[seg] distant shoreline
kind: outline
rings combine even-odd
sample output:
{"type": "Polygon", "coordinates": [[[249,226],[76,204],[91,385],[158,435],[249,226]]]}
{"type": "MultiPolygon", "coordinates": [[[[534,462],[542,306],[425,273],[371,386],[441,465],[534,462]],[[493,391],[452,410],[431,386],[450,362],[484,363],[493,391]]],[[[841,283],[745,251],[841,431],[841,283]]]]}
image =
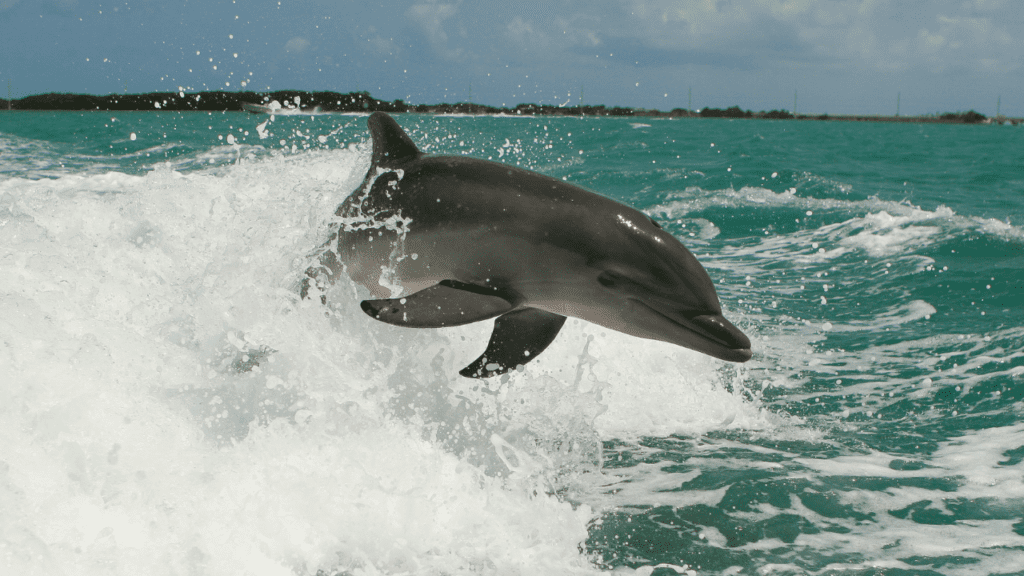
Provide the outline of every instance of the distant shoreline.
{"type": "Polygon", "coordinates": [[[598,105],[555,106],[551,105],[523,104],[510,108],[463,102],[451,104],[406,104],[400,99],[391,102],[375,99],[367,92],[338,93],[284,90],[269,92],[158,92],[143,94],[112,94],[103,96],[57,93],[36,95],[14,100],[0,99],[0,110],[127,111],[241,111],[247,108],[251,111],[270,113],[269,104],[275,101],[282,105],[281,114],[300,114],[306,112],[373,112],[441,114],[580,117],[585,116],[696,118],[741,118],[793,120],[895,122],[963,124],[1022,123],[1024,119],[1001,116],[990,118],[974,111],[921,116],[845,115],[796,115],[784,110],[754,112],[742,110],[736,106],[725,109],[707,108],[695,111],[678,108],[668,111],[598,105]]]}

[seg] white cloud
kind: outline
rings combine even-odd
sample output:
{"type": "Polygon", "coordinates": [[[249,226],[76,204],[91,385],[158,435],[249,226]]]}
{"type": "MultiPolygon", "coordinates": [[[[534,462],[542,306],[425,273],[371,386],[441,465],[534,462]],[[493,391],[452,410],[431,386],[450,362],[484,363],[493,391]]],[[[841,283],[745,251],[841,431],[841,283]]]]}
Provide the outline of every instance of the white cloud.
{"type": "Polygon", "coordinates": [[[984,11],[991,10],[1000,10],[1007,7],[1009,5],[1014,4],[1019,2],[1019,0],[974,0],[973,5],[976,10],[984,11]]]}
{"type": "MultiPolygon", "coordinates": [[[[535,26],[533,22],[525,20],[517,15],[505,26],[505,34],[514,45],[520,50],[532,52],[535,59],[543,54],[548,53],[557,46],[549,36],[550,32],[546,33],[541,26],[535,26]]],[[[565,39],[559,39],[562,44],[566,43],[565,39]]]]}
{"type": "Polygon", "coordinates": [[[298,54],[303,52],[309,48],[310,42],[304,38],[300,37],[294,37],[285,44],[284,49],[287,52],[298,54]]]}
{"type": "Polygon", "coordinates": [[[943,36],[929,32],[928,30],[923,29],[918,33],[917,40],[918,46],[921,51],[926,54],[932,54],[936,53],[946,44],[946,40],[943,36]]]}
{"type": "MultiPolygon", "coordinates": [[[[51,0],[52,5],[60,10],[67,10],[73,8],[78,4],[78,0],[51,0]]],[[[6,10],[11,8],[18,4],[21,0],[0,0],[0,11],[6,10]]]]}
{"type": "Polygon", "coordinates": [[[667,49],[723,49],[732,44],[734,39],[756,33],[753,24],[752,14],[757,8],[747,3],[721,3],[714,0],[689,0],[677,1],[667,0],[639,1],[630,2],[628,18],[636,22],[633,27],[637,36],[649,38],[652,45],[667,49]]]}
{"type": "Polygon", "coordinates": [[[937,72],[976,66],[1007,71],[1019,68],[1024,47],[1022,35],[1015,32],[1024,26],[1024,15],[1018,0],[932,0],[928,1],[898,0],[735,0],[630,0],[620,3],[626,9],[623,23],[607,25],[601,31],[606,39],[614,29],[617,36],[632,38],[650,49],[692,51],[754,58],[759,66],[798,65],[810,61],[829,62],[832,67],[890,72],[916,68],[937,72]]]}
{"type": "Polygon", "coordinates": [[[368,44],[379,54],[387,56],[391,56],[400,52],[399,46],[390,38],[385,38],[381,36],[375,36],[368,39],[368,44]]]}
{"type": "Polygon", "coordinates": [[[407,14],[421,29],[433,49],[445,59],[454,60],[462,59],[464,52],[462,48],[449,48],[449,38],[444,26],[445,21],[450,19],[458,13],[457,5],[431,2],[422,4],[416,4],[409,8],[407,14]]]}
{"type": "Polygon", "coordinates": [[[521,40],[526,40],[529,36],[533,35],[533,28],[531,24],[523,20],[520,16],[516,16],[506,27],[510,35],[514,38],[521,40]]]}
{"type": "Polygon", "coordinates": [[[920,29],[910,55],[933,72],[941,73],[951,70],[981,68],[991,72],[1007,73],[1020,67],[1019,55],[1024,51],[1024,43],[1015,35],[1010,34],[1003,23],[994,18],[986,17],[938,14],[929,27],[920,29]]]}

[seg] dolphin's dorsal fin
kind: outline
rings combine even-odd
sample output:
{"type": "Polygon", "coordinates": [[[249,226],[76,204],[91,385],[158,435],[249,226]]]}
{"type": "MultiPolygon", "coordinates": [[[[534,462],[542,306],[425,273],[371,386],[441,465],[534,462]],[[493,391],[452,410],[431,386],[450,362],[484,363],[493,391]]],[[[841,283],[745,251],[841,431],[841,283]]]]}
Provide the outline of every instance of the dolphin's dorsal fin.
{"type": "Polygon", "coordinates": [[[373,141],[372,166],[389,166],[413,159],[421,153],[414,143],[393,118],[384,112],[375,112],[368,118],[368,125],[373,141]]]}

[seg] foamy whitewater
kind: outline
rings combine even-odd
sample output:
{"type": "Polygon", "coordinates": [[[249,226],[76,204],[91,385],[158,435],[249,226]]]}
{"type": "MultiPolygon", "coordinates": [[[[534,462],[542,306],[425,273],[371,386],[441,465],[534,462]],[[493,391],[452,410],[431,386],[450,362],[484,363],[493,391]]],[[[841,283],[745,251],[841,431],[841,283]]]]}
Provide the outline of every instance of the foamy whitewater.
{"type": "Polygon", "coordinates": [[[1024,574],[1024,229],[1024,143],[1018,127],[701,120],[397,116],[423,150],[504,161],[556,176],[643,209],[684,242],[712,274],[727,316],[752,338],[755,359],[736,366],[660,342],[640,340],[571,318],[550,348],[521,372],[481,382],[457,374],[485,348],[491,322],[440,330],[404,329],[373,321],[358,308],[363,289],[341,281],[327,293],[329,306],[298,298],[299,282],[336,206],[358,186],[370,162],[365,117],[337,115],[263,117],[238,113],[0,113],[0,573],[16,575],[346,575],[564,574],[1024,574]]]}

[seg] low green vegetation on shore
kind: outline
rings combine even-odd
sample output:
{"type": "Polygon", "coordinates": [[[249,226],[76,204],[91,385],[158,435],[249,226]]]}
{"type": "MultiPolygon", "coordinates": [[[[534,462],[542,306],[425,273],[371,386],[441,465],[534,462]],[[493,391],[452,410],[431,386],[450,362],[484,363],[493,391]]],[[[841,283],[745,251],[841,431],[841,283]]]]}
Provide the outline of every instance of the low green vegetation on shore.
{"type": "Polygon", "coordinates": [[[1023,119],[1001,117],[991,118],[974,111],[918,116],[848,115],[796,115],[784,110],[754,112],[734,106],[726,109],[706,108],[695,110],[676,108],[669,111],[600,105],[560,106],[524,103],[513,107],[496,107],[468,102],[412,105],[399,100],[389,101],[378,100],[365,91],[348,93],[285,90],[272,92],[163,92],[143,94],[114,94],[103,96],[57,93],[36,95],[14,100],[0,99],[0,110],[96,110],[117,111],[140,110],[193,111],[239,111],[246,105],[253,112],[274,102],[297,111],[348,112],[368,112],[381,111],[393,113],[407,112],[433,114],[589,116],[729,118],[755,118],[762,119],[955,123],[970,124],[999,122],[1020,123],[1023,119]]]}

